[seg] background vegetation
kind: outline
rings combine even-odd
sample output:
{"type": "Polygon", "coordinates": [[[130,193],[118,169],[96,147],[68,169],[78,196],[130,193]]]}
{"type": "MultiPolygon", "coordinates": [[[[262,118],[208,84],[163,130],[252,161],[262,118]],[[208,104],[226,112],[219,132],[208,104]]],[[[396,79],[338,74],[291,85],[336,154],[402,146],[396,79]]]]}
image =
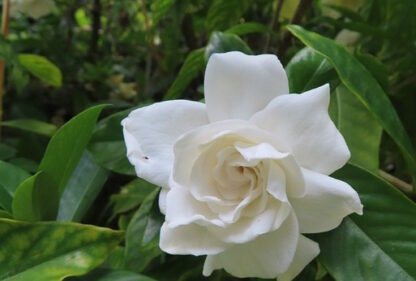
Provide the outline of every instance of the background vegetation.
{"type": "Polygon", "coordinates": [[[2,112],[0,154],[0,279],[12,280],[209,280],[236,280],[222,271],[204,279],[201,274],[203,258],[188,256],[168,256],[158,249],[158,232],[163,219],[157,205],[158,188],[136,178],[133,168],[127,161],[120,123],[132,108],[167,99],[203,100],[203,74],[207,60],[212,53],[239,50],[249,54],[273,53],[278,55],[288,73],[291,91],[299,93],[327,82],[331,83],[331,117],[346,139],[352,153],[351,163],[335,175],[351,184],[359,193],[365,207],[363,217],[353,216],[345,220],[341,227],[329,233],[312,237],[320,242],[322,253],[319,259],[306,268],[296,280],[415,280],[416,232],[413,182],[416,177],[416,93],[416,2],[412,0],[323,1],[301,0],[180,0],[131,1],[101,0],[56,0],[56,9],[46,16],[35,19],[19,13],[10,18],[8,35],[0,40],[0,56],[6,66],[2,112]]]}

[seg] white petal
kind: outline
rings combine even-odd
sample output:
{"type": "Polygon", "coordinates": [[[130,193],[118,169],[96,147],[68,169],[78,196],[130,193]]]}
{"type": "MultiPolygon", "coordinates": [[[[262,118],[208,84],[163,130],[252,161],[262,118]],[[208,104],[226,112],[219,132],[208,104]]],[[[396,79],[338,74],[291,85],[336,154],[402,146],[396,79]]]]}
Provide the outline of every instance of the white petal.
{"type": "Polygon", "coordinates": [[[212,224],[223,227],[224,223],[218,219],[216,215],[211,211],[205,203],[197,201],[195,199],[189,192],[189,191],[181,187],[177,186],[170,186],[172,187],[167,194],[166,203],[166,215],[165,219],[169,227],[175,227],[188,224],[195,223],[206,225],[212,224]]]}
{"type": "Polygon", "coordinates": [[[236,244],[246,243],[253,240],[266,233],[272,232],[281,227],[283,223],[287,220],[292,210],[291,206],[287,203],[282,203],[275,200],[269,200],[266,210],[254,217],[248,217],[242,218],[236,222],[225,227],[209,226],[206,228],[219,238],[218,239],[227,243],[232,243],[236,244]]]}
{"type": "Polygon", "coordinates": [[[159,208],[162,214],[166,214],[166,202],[167,194],[169,190],[168,188],[162,188],[159,195],[159,208]]]}
{"type": "Polygon", "coordinates": [[[342,219],[352,213],[362,214],[362,207],[358,194],[351,186],[344,182],[325,175],[304,169],[303,171],[306,185],[306,193],[304,197],[300,198],[294,198],[290,201],[298,219],[300,231],[302,233],[316,233],[328,231],[337,227],[342,221],[342,219]]]}
{"type": "Polygon", "coordinates": [[[318,243],[311,240],[300,234],[296,251],[295,256],[289,268],[285,273],[278,277],[278,281],[291,281],[318,255],[320,251],[318,243]]]}
{"type": "Polygon", "coordinates": [[[211,122],[229,119],[248,119],[256,112],[263,109],[271,100],[279,95],[288,94],[288,82],[286,74],[281,64],[275,55],[264,55],[252,56],[246,55],[240,52],[229,52],[221,54],[213,54],[210,58],[207,65],[204,84],[205,94],[205,99],[209,118],[211,122]]]}
{"type": "MultiPolygon", "coordinates": [[[[276,160],[274,164],[269,167],[272,169],[275,167],[275,169],[280,168],[284,171],[287,190],[287,194],[294,197],[298,197],[303,195],[305,191],[304,183],[301,171],[293,156],[288,153],[282,153],[278,151],[271,145],[267,143],[259,143],[261,144],[250,146],[244,146],[241,144],[235,144],[236,149],[240,152],[245,159],[249,161],[258,160],[276,160]]],[[[273,177],[277,176],[272,174],[268,176],[270,181],[277,180],[277,179],[273,177]]],[[[276,169],[274,172],[279,173],[276,169]]],[[[273,173],[273,171],[269,172],[273,173]]]]}
{"type": "Polygon", "coordinates": [[[228,272],[234,276],[241,278],[249,277],[266,278],[275,278],[279,275],[287,271],[294,257],[299,235],[296,219],[291,215],[277,231],[265,234],[250,242],[242,244],[237,244],[233,246],[221,253],[216,255],[208,255],[205,261],[203,272],[204,276],[209,276],[213,270],[224,268],[228,272]]]}
{"type": "Polygon", "coordinates": [[[211,123],[205,126],[195,129],[179,138],[175,144],[174,147],[175,160],[173,172],[173,179],[177,182],[184,186],[189,186],[190,179],[192,168],[205,147],[207,145],[228,134],[246,134],[251,137],[262,138],[263,129],[262,131],[249,122],[240,120],[228,120],[226,121],[211,123]]]}
{"type": "Polygon", "coordinates": [[[227,245],[219,240],[213,235],[206,230],[206,228],[196,224],[190,224],[171,228],[165,223],[161,226],[160,239],[160,243],[159,245],[162,250],[170,254],[178,254],[182,255],[189,254],[198,256],[201,255],[210,255],[219,253],[225,250],[227,245]]]}
{"type": "Polygon", "coordinates": [[[350,157],[350,153],[344,139],[335,126],[328,115],[329,95],[329,85],[327,84],[299,95],[295,94],[280,96],[270,102],[268,106],[263,110],[254,115],[251,120],[261,128],[272,132],[285,149],[293,155],[300,166],[325,174],[330,174],[344,165],[350,157]]]}
{"type": "Polygon", "coordinates": [[[173,144],[178,137],[190,130],[208,123],[205,107],[202,103],[180,100],[157,103],[132,111],[127,118],[122,121],[124,136],[127,148],[127,155],[130,161],[135,167],[137,175],[157,185],[167,188],[169,176],[173,165],[173,144]]]}

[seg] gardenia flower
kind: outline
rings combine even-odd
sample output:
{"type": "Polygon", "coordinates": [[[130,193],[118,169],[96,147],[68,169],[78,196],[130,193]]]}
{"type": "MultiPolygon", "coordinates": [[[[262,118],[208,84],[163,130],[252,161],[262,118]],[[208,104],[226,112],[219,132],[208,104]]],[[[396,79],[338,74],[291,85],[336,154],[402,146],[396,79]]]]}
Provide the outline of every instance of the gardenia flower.
{"type": "Polygon", "coordinates": [[[10,13],[13,16],[19,13],[22,13],[34,19],[37,19],[46,15],[52,12],[56,8],[55,4],[53,0],[11,0],[10,13]]]}
{"type": "Polygon", "coordinates": [[[346,163],[350,156],[346,143],[328,115],[329,95],[329,86],[325,85],[301,94],[289,94],[288,81],[285,71],[275,55],[249,56],[238,52],[211,55],[205,74],[205,103],[179,100],[161,102],[135,110],[122,122],[129,161],[135,166],[138,176],[162,187],[158,203],[166,217],[160,233],[160,246],[163,251],[173,254],[207,255],[202,273],[209,276],[214,270],[223,268],[232,275],[239,277],[278,278],[282,280],[292,280],[319,252],[319,245],[301,234],[328,231],[338,226],[344,217],[354,212],[362,214],[362,207],[358,194],[346,183],[328,176],[346,163]]]}

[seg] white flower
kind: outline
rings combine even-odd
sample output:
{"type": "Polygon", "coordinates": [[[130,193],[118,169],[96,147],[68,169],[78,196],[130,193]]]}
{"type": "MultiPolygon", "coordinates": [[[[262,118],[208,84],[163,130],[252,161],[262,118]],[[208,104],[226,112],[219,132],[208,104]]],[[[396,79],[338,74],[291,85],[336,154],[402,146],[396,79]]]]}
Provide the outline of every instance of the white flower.
{"type": "Polygon", "coordinates": [[[19,13],[22,13],[32,18],[37,19],[46,15],[52,12],[56,8],[55,4],[53,0],[11,0],[10,13],[13,17],[19,13]]]}
{"type": "Polygon", "coordinates": [[[169,254],[207,255],[203,271],[204,275],[209,275],[213,270],[223,268],[234,276],[241,277],[279,278],[279,280],[292,280],[319,252],[319,245],[301,234],[328,231],[338,226],[344,217],[353,212],[362,214],[362,206],[356,192],[346,183],[328,176],[346,163],[350,156],[346,143],[328,116],[329,86],[325,85],[301,94],[289,94],[287,77],[282,66],[274,55],[247,56],[239,52],[212,55],[208,63],[205,76],[205,98],[206,104],[183,100],[161,102],[135,110],[122,122],[129,161],[135,166],[138,176],[162,187],[159,203],[161,211],[166,215],[160,237],[160,248],[169,254]]]}

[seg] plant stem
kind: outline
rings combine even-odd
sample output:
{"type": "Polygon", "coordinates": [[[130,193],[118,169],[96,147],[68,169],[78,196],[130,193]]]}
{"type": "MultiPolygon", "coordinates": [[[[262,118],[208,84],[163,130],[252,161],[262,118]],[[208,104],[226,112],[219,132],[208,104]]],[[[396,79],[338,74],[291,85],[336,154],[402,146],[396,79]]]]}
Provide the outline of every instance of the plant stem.
{"type": "MultiPolygon", "coordinates": [[[[299,4],[291,21],[291,24],[299,24],[303,18],[305,14],[312,4],[314,0],[301,0],[299,4]]],[[[283,36],[283,38],[278,51],[279,55],[282,59],[288,47],[291,39],[291,33],[288,31],[286,31],[283,36]]]]}
{"type": "Polygon", "coordinates": [[[271,21],[269,25],[269,29],[267,34],[266,41],[264,49],[265,54],[267,52],[268,52],[269,47],[271,38],[271,36],[275,23],[279,16],[281,9],[283,5],[284,0],[277,0],[278,2],[275,10],[272,17],[271,21]]]}
{"type": "MultiPolygon", "coordinates": [[[[10,0],[3,0],[2,22],[2,26],[1,27],[2,31],[2,35],[4,39],[7,37],[9,29],[10,4],[10,0]]],[[[3,97],[5,93],[4,85],[5,75],[5,64],[4,60],[0,60],[0,124],[3,119],[3,97]]],[[[1,123],[0,125],[0,140],[1,138],[1,123]]]]}
{"type": "Polygon", "coordinates": [[[378,172],[380,176],[381,177],[393,185],[398,188],[402,191],[407,194],[412,194],[413,189],[412,185],[409,184],[401,180],[386,172],[382,170],[378,170],[380,171],[378,172]]]}

